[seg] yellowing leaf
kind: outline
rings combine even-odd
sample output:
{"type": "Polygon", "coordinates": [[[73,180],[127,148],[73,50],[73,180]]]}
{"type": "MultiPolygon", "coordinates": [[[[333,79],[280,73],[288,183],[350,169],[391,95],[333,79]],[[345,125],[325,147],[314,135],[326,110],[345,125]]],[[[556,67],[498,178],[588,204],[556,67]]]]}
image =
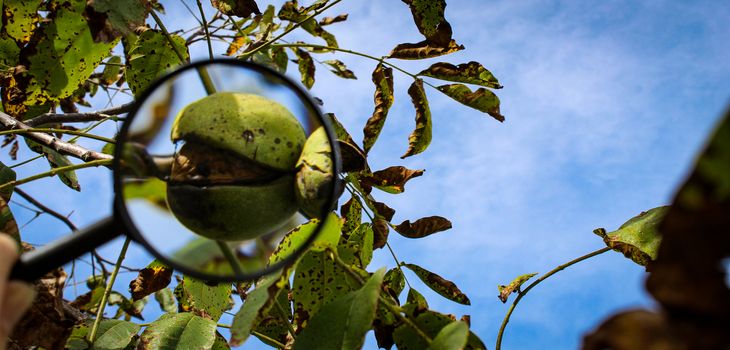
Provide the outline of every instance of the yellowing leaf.
{"type": "Polygon", "coordinates": [[[478,62],[473,61],[456,66],[449,63],[440,62],[434,64],[427,69],[420,72],[416,75],[426,76],[443,80],[473,84],[498,89],[502,88],[498,81],[490,71],[485,68],[478,62]]]}
{"type": "Polygon", "coordinates": [[[233,41],[229,46],[225,54],[227,56],[232,56],[236,54],[249,40],[247,36],[236,36],[233,41]]]}
{"type": "Polygon", "coordinates": [[[2,15],[4,24],[4,29],[8,36],[18,42],[23,44],[29,41],[36,27],[39,17],[37,11],[41,1],[39,0],[4,0],[4,3],[0,2],[3,11],[2,15]]]}
{"type": "Polygon", "coordinates": [[[427,286],[440,295],[455,302],[466,305],[470,305],[470,299],[451,281],[447,280],[436,274],[414,264],[402,264],[406,267],[413,271],[427,286]]]}
{"type": "Polygon", "coordinates": [[[423,86],[423,81],[417,78],[412,84],[408,90],[409,95],[416,111],[416,128],[409,136],[409,147],[405,154],[401,156],[401,159],[423,152],[431,142],[432,134],[431,113],[429,108],[428,101],[423,86]]]}
{"type": "Polygon", "coordinates": [[[376,87],[374,98],[375,109],[372,115],[367,121],[363,131],[364,135],[363,142],[363,147],[366,154],[369,151],[376,141],[383,127],[389,110],[392,105],[394,99],[393,88],[393,81],[392,68],[379,64],[372,73],[372,80],[376,87]]]}
{"type": "Polygon", "coordinates": [[[593,231],[601,237],[606,245],[616,251],[621,253],[639,265],[646,266],[657,258],[657,254],[662,238],[658,229],[660,224],[669,209],[668,205],[648,210],[629,220],[621,226],[618,230],[608,233],[602,227],[593,231]]]}
{"type": "Polygon", "coordinates": [[[189,55],[183,38],[177,35],[171,34],[172,39],[177,49],[183,56],[183,61],[179,58],[175,50],[163,33],[153,30],[147,30],[139,36],[129,54],[130,58],[128,62],[128,67],[126,71],[126,79],[130,88],[135,95],[141,94],[152,81],[167,71],[183,63],[188,59],[189,55]]]}
{"type": "Polygon", "coordinates": [[[426,40],[418,43],[407,43],[399,44],[389,53],[388,57],[391,58],[411,60],[415,60],[431,58],[453,53],[464,49],[464,46],[457,44],[453,39],[445,46],[432,46],[426,40]]]}
{"type": "Polygon", "coordinates": [[[395,227],[395,230],[403,236],[409,238],[421,238],[432,234],[450,229],[452,225],[450,221],[440,216],[432,216],[419,219],[412,223],[408,219],[395,227]]]}
{"type": "Polygon", "coordinates": [[[488,114],[500,122],[504,121],[504,116],[500,114],[500,102],[498,97],[491,91],[484,88],[480,88],[473,92],[467,87],[467,86],[460,84],[441,85],[437,89],[457,101],[467,106],[488,114]]]}
{"type": "Polygon", "coordinates": [[[507,285],[499,285],[498,288],[499,293],[498,298],[505,304],[508,298],[512,293],[520,291],[520,287],[526,282],[538,273],[531,273],[529,274],[520,275],[507,285]]]}

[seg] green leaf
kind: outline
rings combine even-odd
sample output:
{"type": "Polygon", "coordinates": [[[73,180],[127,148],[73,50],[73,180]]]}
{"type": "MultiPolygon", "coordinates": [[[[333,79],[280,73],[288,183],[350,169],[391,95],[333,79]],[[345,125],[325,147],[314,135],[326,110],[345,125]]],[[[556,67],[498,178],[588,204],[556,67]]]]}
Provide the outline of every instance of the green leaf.
{"type": "Polygon", "coordinates": [[[346,66],[342,61],[338,60],[327,60],[322,62],[333,68],[330,71],[337,76],[346,79],[357,79],[354,73],[346,67],[346,66]]]}
{"type": "Polygon", "coordinates": [[[425,36],[428,42],[436,46],[447,46],[452,36],[452,30],[450,25],[444,17],[446,2],[445,0],[401,0],[405,3],[409,5],[415,23],[418,28],[419,32],[425,36]]]}
{"type": "Polygon", "coordinates": [[[123,196],[126,202],[136,199],[140,199],[145,200],[166,211],[168,210],[166,199],[167,191],[167,183],[157,178],[150,177],[141,182],[131,182],[123,184],[123,196]]]}
{"type": "Polygon", "coordinates": [[[314,77],[315,73],[315,67],[314,62],[310,54],[305,51],[300,49],[296,49],[295,52],[298,58],[298,67],[301,77],[302,84],[304,84],[309,90],[313,86],[315,79],[314,77]]]}
{"type": "Polygon", "coordinates": [[[340,213],[344,221],[342,228],[343,234],[347,234],[355,230],[362,222],[362,206],[359,200],[353,197],[351,197],[346,203],[342,205],[340,209],[340,213]]]}
{"type": "Polygon", "coordinates": [[[230,283],[210,284],[185,275],[176,288],[178,300],[181,310],[193,312],[198,315],[206,315],[214,321],[217,321],[221,316],[229,307],[232,288],[230,283]]]}
{"type": "Polygon", "coordinates": [[[417,315],[424,311],[428,310],[428,304],[426,299],[421,293],[414,289],[410,288],[407,296],[406,303],[403,307],[406,313],[413,316],[417,315]]]}
{"type": "Polygon", "coordinates": [[[427,69],[420,72],[416,75],[426,76],[443,80],[473,84],[498,89],[502,88],[498,81],[490,71],[485,68],[478,62],[473,61],[456,66],[449,63],[440,62],[434,64],[427,69]]]}
{"type": "Polygon", "coordinates": [[[211,0],[211,5],[223,13],[223,14],[247,18],[252,14],[261,15],[261,13],[255,1],[253,0],[211,0]]]}
{"type": "Polygon", "coordinates": [[[515,292],[519,292],[522,285],[538,273],[530,273],[528,274],[520,275],[507,285],[499,285],[498,288],[499,293],[498,297],[504,304],[508,299],[511,294],[515,292]]]}
{"type": "Polygon", "coordinates": [[[18,65],[19,59],[20,49],[16,43],[12,38],[8,38],[0,34],[0,67],[14,67],[18,65]]]}
{"type": "Polygon", "coordinates": [[[464,50],[464,46],[457,44],[453,39],[447,44],[449,45],[443,47],[430,45],[426,40],[418,43],[407,43],[399,44],[389,53],[388,57],[391,58],[411,60],[416,60],[432,58],[452,53],[462,50],[464,50]]]}
{"type": "Polygon", "coordinates": [[[392,166],[385,169],[377,171],[371,174],[361,177],[361,182],[363,185],[375,187],[385,192],[393,194],[403,193],[405,184],[411,179],[423,175],[425,170],[414,170],[408,169],[402,166],[392,166]]]}
{"type": "Polygon", "coordinates": [[[368,266],[372,259],[374,234],[371,225],[367,223],[363,223],[356,229],[350,233],[348,238],[337,247],[338,253],[343,260],[349,264],[357,266],[364,269],[368,266]]]}
{"type": "Polygon", "coordinates": [[[0,3],[2,5],[4,28],[9,37],[20,43],[27,43],[30,39],[35,29],[40,17],[37,12],[38,8],[41,3],[41,0],[4,0],[4,3],[0,3]]]}
{"type": "Polygon", "coordinates": [[[452,228],[452,224],[448,219],[438,216],[427,217],[421,218],[412,223],[408,219],[395,227],[396,231],[403,236],[409,238],[422,238],[438,232],[444,231],[452,228]]]}
{"type": "Polygon", "coordinates": [[[95,0],[90,3],[95,12],[102,13],[106,16],[106,20],[114,30],[122,34],[128,34],[138,27],[143,26],[148,13],[149,8],[147,5],[147,0],[95,0]]]}
{"type": "MultiPolygon", "coordinates": [[[[50,148],[43,146],[43,152],[52,168],[56,168],[69,166],[74,164],[65,156],[50,148]]],[[[80,191],[81,189],[76,173],[72,170],[61,172],[60,171],[57,175],[60,180],[67,186],[73,190],[80,191]]]]}
{"type": "Polygon", "coordinates": [[[620,253],[640,265],[645,266],[656,259],[658,250],[662,239],[658,229],[659,225],[668,211],[669,206],[662,206],[643,212],[624,223],[618,230],[607,233],[605,229],[601,228],[594,230],[595,234],[599,235],[607,246],[620,253]]]}
{"type": "Polygon", "coordinates": [[[419,266],[414,264],[402,264],[406,267],[413,271],[427,286],[440,295],[448,299],[461,304],[470,305],[470,299],[452,282],[443,278],[442,277],[419,266]]]}
{"type": "Polygon", "coordinates": [[[147,88],[152,81],[167,71],[187,61],[189,57],[185,41],[182,37],[172,34],[170,34],[176,48],[180,51],[183,56],[183,61],[179,58],[175,50],[168,40],[166,36],[160,32],[153,30],[147,30],[139,36],[129,53],[130,57],[126,71],[126,79],[130,88],[137,97],[147,88]]]}
{"type": "Polygon", "coordinates": [[[104,320],[100,322],[94,342],[91,349],[106,350],[122,350],[126,348],[141,329],[141,327],[137,324],[121,320],[115,320],[104,320]]]}
{"type": "Polygon", "coordinates": [[[127,315],[126,319],[130,319],[130,317],[134,317],[143,320],[142,312],[147,303],[147,298],[142,299],[134,301],[130,300],[120,293],[113,290],[109,296],[108,301],[109,305],[117,305],[119,308],[117,314],[115,318],[121,317],[123,313],[127,315]]]}
{"type": "Polygon", "coordinates": [[[393,297],[398,301],[398,297],[405,287],[405,278],[403,273],[400,268],[396,267],[387,271],[384,277],[384,286],[387,287],[386,291],[393,297]]]}
{"type": "Polygon", "coordinates": [[[463,350],[467,343],[469,334],[469,327],[464,321],[457,321],[449,324],[441,329],[428,348],[428,350],[463,350]]]}
{"type": "Polygon", "coordinates": [[[40,33],[38,41],[29,42],[33,47],[27,47],[28,52],[34,52],[28,58],[28,69],[22,77],[26,82],[27,86],[25,100],[25,105],[39,105],[59,100],[71,96],[81,84],[85,82],[104,58],[109,56],[111,49],[116,45],[117,41],[113,40],[109,42],[95,42],[85,16],[86,1],[80,0],[59,1],[60,5],[53,14],[48,16],[53,20],[43,23],[39,28],[40,33]]]}
{"type": "Polygon", "coordinates": [[[306,327],[307,322],[319,311],[322,306],[343,295],[359,287],[342,267],[334,263],[328,252],[318,252],[310,251],[303,256],[298,264],[294,277],[292,292],[292,298],[294,302],[294,322],[300,327],[306,327]]]}
{"type": "MultiPolygon", "coordinates": [[[[0,183],[4,184],[10,182],[15,181],[17,177],[15,171],[5,165],[4,163],[0,162],[0,183]]],[[[9,201],[12,195],[14,187],[10,186],[0,190],[0,196],[5,202],[9,201]]]]}
{"type": "Polygon", "coordinates": [[[175,297],[173,291],[169,288],[163,288],[155,293],[155,300],[159,303],[161,310],[167,313],[173,313],[177,312],[177,307],[175,301],[175,297]]]}
{"type": "Polygon", "coordinates": [[[70,334],[66,340],[66,345],[65,343],[64,349],[73,350],[84,350],[89,349],[90,346],[88,340],[86,339],[89,331],[89,327],[87,323],[81,323],[74,326],[71,330],[70,334]]]}
{"type": "Polygon", "coordinates": [[[372,74],[372,80],[376,88],[374,98],[375,109],[372,115],[367,121],[363,131],[364,135],[363,142],[363,147],[366,154],[375,143],[383,127],[387,117],[388,112],[394,101],[393,82],[392,68],[387,67],[380,63],[376,67],[372,74]]]}
{"type": "Polygon", "coordinates": [[[401,156],[401,159],[423,152],[431,142],[432,134],[431,113],[429,108],[428,101],[423,86],[423,81],[417,78],[412,84],[408,90],[409,95],[416,111],[416,128],[409,136],[409,147],[405,154],[401,156]]]}
{"type": "MultiPolygon", "coordinates": [[[[430,337],[435,339],[442,330],[449,325],[455,322],[455,317],[451,315],[446,315],[430,310],[426,310],[415,318],[414,323],[430,337]]],[[[392,335],[398,350],[419,350],[428,348],[427,342],[422,338],[410,327],[406,324],[401,324],[392,335]]],[[[469,349],[482,349],[486,350],[486,346],[482,342],[474,333],[469,331],[466,348],[469,349]]]]}
{"type": "Polygon", "coordinates": [[[215,321],[195,315],[191,313],[178,313],[176,314],[165,314],[148,326],[142,334],[137,349],[142,350],[148,350],[177,349],[181,348],[206,350],[211,349],[215,341],[216,333],[216,325],[215,321]]]}
{"type": "Polygon", "coordinates": [[[488,114],[497,120],[503,122],[505,118],[500,113],[500,102],[498,97],[491,91],[484,88],[480,88],[473,92],[467,86],[460,84],[450,84],[446,85],[438,86],[438,90],[455,100],[467,106],[488,114]]]}
{"type": "Polygon", "coordinates": [[[297,337],[293,349],[354,349],[361,348],[364,342],[366,334],[369,330],[374,319],[381,286],[386,269],[380,269],[369,278],[363,287],[338,298],[331,302],[324,305],[297,337]]]}
{"type": "Polygon", "coordinates": [[[288,64],[288,57],[283,47],[275,47],[273,48],[268,48],[255,52],[252,57],[252,61],[259,64],[267,66],[281,73],[286,73],[287,68],[288,64]]]}
{"type": "Polygon", "coordinates": [[[231,334],[230,344],[233,346],[238,346],[248,339],[253,329],[257,327],[268,311],[272,309],[279,295],[283,291],[287,291],[286,287],[291,270],[289,268],[280,274],[267,276],[258,282],[255,289],[249,293],[243,305],[234,317],[231,329],[231,334]]]}
{"type": "Polygon", "coordinates": [[[132,300],[139,300],[166,287],[171,281],[173,269],[167,266],[156,259],[140,271],[136,279],[132,280],[128,286],[132,296],[132,300]]]}
{"type": "MultiPolygon", "coordinates": [[[[313,219],[308,222],[298,226],[285,235],[269,258],[269,266],[287,258],[302,246],[320,224],[320,219],[313,219]]],[[[310,251],[322,251],[328,248],[335,249],[339,240],[342,221],[336,214],[331,213],[326,220],[318,236],[310,248],[310,251]]]]}
{"type": "Polygon", "coordinates": [[[216,335],[214,343],[212,347],[211,346],[211,350],[230,350],[230,345],[229,347],[228,342],[220,333],[216,333],[216,335]]]}

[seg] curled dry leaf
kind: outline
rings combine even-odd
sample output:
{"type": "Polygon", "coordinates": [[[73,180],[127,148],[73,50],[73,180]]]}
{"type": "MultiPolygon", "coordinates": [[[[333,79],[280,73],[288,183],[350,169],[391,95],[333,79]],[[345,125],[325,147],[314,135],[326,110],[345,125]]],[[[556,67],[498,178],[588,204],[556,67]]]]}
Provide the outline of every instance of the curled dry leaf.
{"type": "Polygon", "coordinates": [[[445,47],[435,46],[431,46],[426,40],[418,43],[407,43],[399,44],[389,53],[388,57],[390,58],[410,60],[417,60],[437,57],[466,49],[463,45],[457,44],[455,40],[451,40],[445,47]]]}
{"type": "Polygon", "coordinates": [[[393,87],[393,79],[392,68],[384,66],[381,62],[375,69],[372,74],[372,80],[376,87],[374,98],[375,109],[372,115],[367,121],[363,131],[364,135],[363,142],[363,147],[366,153],[370,150],[376,141],[383,127],[389,110],[393,103],[394,98],[393,87]]]}
{"type": "Polygon", "coordinates": [[[155,260],[140,271],[136,279],[130,282],[129,288],[132,296],[132,300],[136,301],[141,299],[166,287],[171,281],[173,270],[157,260],[155,260]]]}
{"type": "Polygon", "coordinates": [[[416,111],[416,128],[409,136],[409,147],[405,154],[401,156],[401,159],[423,152],[427,148],[431,141],[432,133],[431,114],[426,95],[423,86],[423,81],[417,78],[407,90],[416,111]]]}
{"type": "Polygon", "coordinates": [[[348,16],[348,14],[341,14],[334,17],[325,17],[319,22],[320,26],[324,26],[340,22],[347,20],[348,16]]]}
{"type": "Polygon", "coordinates": [[[505,304],[508,298],[511,294],[516,292],[519,293],[522,285],[538,273],[531,273],[529,274],[520,275],[507,285],[499,285],[498,288],[499,293],[498,298],[505,304]]]}
{"type": "Polygon", "coordinates": [[[361,184],[365,186],[372,186],[389,193],[395,194],[404,192],[405,183],[411,179],[423,175],[425,170],[414,170],[408,169],[402,166],[392,166],[385,169],[377,171],[371,174],[361,177],[361,184]]]}
{"type": "Polygon", "coordinates": [[[472,61],[456,66],[452,64],[443,62],[435,63],[427,69],[420,72],[417,75],[430,77],[449,81],[474,84],[491,88],[499,89],[503,87],[490,71],[477,62],[472,61]]]}
{"type": "Polygon", "coordinates": [[[412,223],[408,219],[395,227],[396,231],[403,236],[409,238],[422,238],[438,232],[444,231],[452,228],[452,224],[448,219],[438,216],[427,217],[421,218],[412,223]]]}
{"type": "Polygon", "coordinates": [[[447,280],[442,277],[415,264],[401,264],[413,271],[427,286],[440,295],[455,302],[465,305],[470,305],[470,299],[451,281],[447,280]]]}

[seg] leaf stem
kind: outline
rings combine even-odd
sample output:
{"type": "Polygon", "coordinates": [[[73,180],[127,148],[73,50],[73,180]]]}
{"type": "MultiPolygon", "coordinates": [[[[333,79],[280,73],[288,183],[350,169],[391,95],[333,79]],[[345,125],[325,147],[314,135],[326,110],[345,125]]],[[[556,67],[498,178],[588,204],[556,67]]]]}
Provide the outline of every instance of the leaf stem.
{"type": "Polygon", "coordinates": [[[279,301],[275,296],[274,299],[274,304],[276,308],[280,314],[283,319],[284,323],[285,323],[292,338],[296,339],[296,332],[291,323],[289,319],[289,315],[283,307],[279,302],[279,301]]]}
{"type": "Polygon", "coordinates": [[[232,269],[235,273],[243,276],[244,272],[237,258],[234,253],[231,249],[226,243],[222,241],[216,240],[216,243],[226,259],[230,264],[232,269]]]}
{"type": "Polygon", "coordinates": [[[275,42],[299,27],[304,23],[310,20],[340,2],[342,0],[336,0],[328,5],[322,8],[317,10],[302,20],[296,23],[274,38],[255,48],[247,52],[244,52],[241,56],[245,58],[250,56],[264,48],[270,46],[275,42]]]}
{"type": "Polygon", "coordinates": [[[63,134],[76,135],[82,137],[101,141],[114,144],[116,140],[96,135],[87,133],[83,131],[52,128],[29,128],[27,129],[16,129],[6,130],[0,131],[0,135],[21,134],[26,134],[34,132],[54,133],[63,134]]]}
{"type": "Polygon", "coordinates": [[[503,337],[506,327],[510,319],[512,313],[519,302],[531,289],[543,281],[560,271],[577,263],[609,251],[612,248],[605,247],[572,260],[556,267],[540,277],[527,286],[524,290],[518,291],[517,295],[504,318],[498,333],[495,349],[500,350],[503,337]]]}
{"type": "Polygon", "coordinates": [[[197,5],[200,12],[202,22],[201,24],[203,27],[206,37],[207,44],[208,48],[209,57],[211,60],[214,58],[213,54],[211,41],[210,38],[210,34],[208,28],[208,24],[206,20],[204,12],[201,1],[197,0],[197,5]]]}
{"type": "Polygon", "coordinates": [[[107,283],[106,287],[99,304],[95,320],[89,333],[88,338],[89,342],[93,344],[99,325],[103,317],[104,310],[118,273],[121,265],[126,256],[126,252],[131,241],[131,237],[126,237],[122,247],[118,258],[111,275],[107,283]]]}
{"type": "Polygon", "coordinates": [[[23,179],[8,182],[0,185],[0,190],[4,189],[4,188],[13,186],[17,186],[40,179],[46,177],[50,177],[62,172],[74,170],[91,167],[95,167],[105,165],[109,165],[112,163],[112,159],[99,159],[84,163],[54,168],[49,171],[42,173],[37,174],[23,179]]]}
{"type": "MultiPolygon", "coordinates": [[[[182,53],[176,44],[161,20],[154,10],[149,12],[150,13],[171,46],[182,63],[187,61],[182,53]]],[[[207,71],[204,67],[198,67],[197,70],[202,83],[206,91],[209,95],[213,94],[217,91],[214,85],[210,76],[207,71]]],[[[207,26],[206,29],[207,32],[207,26]]]]}

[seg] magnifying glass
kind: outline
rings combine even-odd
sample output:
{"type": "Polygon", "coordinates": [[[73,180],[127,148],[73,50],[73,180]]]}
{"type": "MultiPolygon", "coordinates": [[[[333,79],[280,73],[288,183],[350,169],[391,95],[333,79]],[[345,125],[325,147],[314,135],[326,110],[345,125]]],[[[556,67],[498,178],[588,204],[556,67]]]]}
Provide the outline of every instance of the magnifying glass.
{"type": "Polygon", "coordinates": [[[327,215],[335,208],[339,190],[340,157],[333,128],[306,91],[285,76],[265,66],[234,59],[215,59],[190,64],[173,71],[153,83],[137,100],[121,126],[114,146],[113,175],[114,199],[112,216],[22,256],[13,268],[10,278],[31,281],[115,238],[124,234],[143,246],[160,261],[181,273],[203,280],[214,282],[247,281],[277,271],[296,260],[316,239],[325,226],[327,215]],[[275,249],[286,233],[304,235],[297,246],[275,249]],[[309,220],[306,230],[289,230],[309,220]]]}

